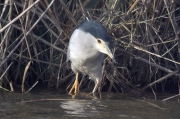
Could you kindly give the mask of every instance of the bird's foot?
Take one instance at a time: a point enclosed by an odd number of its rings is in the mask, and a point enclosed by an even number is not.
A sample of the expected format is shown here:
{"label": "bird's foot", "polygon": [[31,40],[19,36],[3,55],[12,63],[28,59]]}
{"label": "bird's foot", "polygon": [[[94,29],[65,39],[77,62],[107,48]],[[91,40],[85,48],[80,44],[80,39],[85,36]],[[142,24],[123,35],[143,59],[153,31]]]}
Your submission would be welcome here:
{"label": "bird's foot", "polygon": [[92,95],[94,99],[101,99],[101,93],[92,92],[90,93],[89,93],[85,96],[88,97],[92,97]]}
{"label": "bird's foot", "polygon": [[[75,99],[77,95],[78,93],[79,95],[79,91],[77,91],[74,87],[74,85],[69,92],[68,94],[72,96],[72,99]],[[73,92],[74,89],[74,94]]]}
{"label": "bird's foot", "polygon": [[[78,85],[74,84],[73,85],[69,92],[70,96],[71,94],[78,94],[80,92],[79,89],[79,85],[77,84]],[[74,90],[74,93],[73,92]]]}
{"label": "bird's foot", "polygon": [[[80,90],[79,92],[79,85],[78,81],[75,81],[73,85],[68,94],[72,96],[73,99],[76,98],[76,95],[79,94]],[[74,94],[73,92],[74,90]]]}

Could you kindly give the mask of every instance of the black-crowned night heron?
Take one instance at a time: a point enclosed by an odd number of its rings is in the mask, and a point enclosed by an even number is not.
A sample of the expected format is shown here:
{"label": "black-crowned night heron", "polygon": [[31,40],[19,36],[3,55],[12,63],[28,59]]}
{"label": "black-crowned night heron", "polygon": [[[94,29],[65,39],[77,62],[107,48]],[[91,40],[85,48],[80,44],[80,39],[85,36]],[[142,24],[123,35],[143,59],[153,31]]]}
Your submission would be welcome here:
{"label": "black-crowned night heron", "polygon": [[80,72],[86,75],[89,75],[91,79],[96,83],[92,92],[94,94],[97,90],[99,86],[100,88],[101,83],[102,71],[102,65],[104,57],[104,54],[107,54],[110,58],[114,59],[114,58],[108,46],[110,39],[110,37],[108,33],[104,27],[100,23],[96,21],[91,20],[83,23],[78,26],[73,33],[70,39],[67,55],[67,61],[70,60],[71,62],[71,68],[74,72],[76,74],[76,78],[74,84],[69,92],[70,95],[71,93],[72,95],[73,89],[75,94],[79,93],[79,88],[78,75]]}

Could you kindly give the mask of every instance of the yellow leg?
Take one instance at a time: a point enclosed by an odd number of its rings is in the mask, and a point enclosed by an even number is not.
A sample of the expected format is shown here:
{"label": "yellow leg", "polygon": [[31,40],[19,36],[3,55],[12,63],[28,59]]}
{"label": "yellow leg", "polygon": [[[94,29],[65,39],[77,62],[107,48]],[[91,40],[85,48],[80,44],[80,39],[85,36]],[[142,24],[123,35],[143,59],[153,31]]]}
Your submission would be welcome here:
{"label": "yellow leg", "polygon": [[72,93],[74,89],[74,94],[78,94],[79,92],[79,86],[78,77],[78,73],[76,73],[76,78],[74,83],[70,91],[69,90],[69,94],[73,94]]}

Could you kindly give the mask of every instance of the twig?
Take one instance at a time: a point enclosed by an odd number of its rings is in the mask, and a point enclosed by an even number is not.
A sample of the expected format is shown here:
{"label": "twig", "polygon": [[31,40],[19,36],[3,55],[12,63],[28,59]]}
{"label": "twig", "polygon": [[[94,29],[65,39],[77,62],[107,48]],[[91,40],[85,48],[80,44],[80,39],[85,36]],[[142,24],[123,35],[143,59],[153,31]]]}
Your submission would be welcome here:
{"label": "twig", "polygon": [[164,99],[161,101],[167,101],[176,97],[180,96],[180,94],[178,94]]}
{"label": "twig", "polygon": [[75,25],[77,25],[77,22],[73,16],[73,15],[69,10],[66,5],[62,0],[59,0],[61,4],[65,10],[65,11],[70,19],[72,20]]}
{"label": "twig", "polygon": [[7,89],[2,87],[1,85],[0,88],[1,89],[5,91],[10,92],[11,92],[11,91]]}
{"label": "twig", "polygon": [[35,35],[34,36],[36,39],[37,37],[37,41],[38,40],[51,47],[65,54],[67,54],[65,51],[54,45],[47,41],[42,39],[42,38]]}
{"label": "twig", "polygon": [[25,92],[24,85],[27,74],[29,68],[31,63],[31,59],[26,66],[24,70],[24,72],[22,81],[21,90],[23,94]]}
{"label": "twig", "polygon": [[168,61],[172,62],[176,64],[179,64],[180,66],[180,62],[175,61],[165,57],[162,57],[162,56],[151,52],[145,49],[135,45],[126,43],[127,42],[121,41],[120,42],[126,45],[129,45],[136,49],[140,51],[142,51],[151,55],[155,56],[159,58],[161,58]]}
{"label": "twig", "polygon": [[13,63],[12,61],[11,63],[6,69],[3,73],[0,78],[0,82],[1,81],[3,77],[7,72]]}
{"label": "twig", "polygon": [[11,91],[12,93],[14,90],[13,85],[11,80],[9,83]]}
{"label": "twig", "polygon": [[127,13],[127,15],[130,13],[137,4],[139,1],[140,0],[136,0],[130,8]]}
{"label": "twig", "polygon": [[167,75],[151,83],[147,85],[141,89],[142,91],[148,88],[149,87],[151,87],[157,83],[158,83],[164,80],[173,75],[174,75],[180,71],[175,71],[171,73],[170,73]]}
{"label": "twig", "polygon": [[11,21],[5,26],[1,29],[0,30],[0,34],[2,32],[8,27],[12,24],[22,16],[27,12],[39,2],[41,0],[38,0],[36,1],[30,6],[19,15]]}
{"label": "twig", "polygon": [[[39,62],[45,64],[52,65],[57,67],[61,66],[58,64],[54,64],[49,62],[41,61],[43,60],[34,59],[32,58],[31,60],[34,61]],[[22,54],[22,58],[30,60],[30,59],[29,57],[23,56]],[[19,54],[15,53],[12,54],[16,56],[19,57]],[[63,67],[65,64],[64,62]]]}
{"label": "twig", "polygon": [[[174,72],[172,70],[168,69],[157,64],[151,62],[143,58],[136,55],[130,53],[124,50],[120,49],[122,51],[132,56],[136,59],[144,62],[150,65],[162,70],[166,72],[170,73]],[[177,73],[174,75],[179,77],[180,75],[180,73]]]}
{"label": "twig", "polygon": [[39,81],[37,81],[31,86],[32,87],[28,89],[25,93],[28,93],[37,85]]}

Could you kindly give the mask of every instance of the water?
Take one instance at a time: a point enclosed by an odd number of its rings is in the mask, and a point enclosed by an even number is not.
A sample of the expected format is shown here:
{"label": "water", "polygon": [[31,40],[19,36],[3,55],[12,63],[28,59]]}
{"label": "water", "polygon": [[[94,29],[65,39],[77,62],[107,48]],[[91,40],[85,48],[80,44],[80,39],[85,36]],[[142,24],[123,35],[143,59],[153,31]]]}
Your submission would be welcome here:
{"label": "water", "polygon": [[148,99],[144,99],[130,96],[126,94],[120,94],[114,93],[110,94],[102,93],[102,99],[95,99],[91,97],[81,96],[75,98],[77,99],[72,99],[70,95],[64,94],[52,94],[48,92],[46,93],[25,94],[15,93],[1,93],[0,98],[0,119],[78,119],[82,118],[101,119],[180,119],[180,103],[178,97],[172,100],[164,102],[159,100]]}

